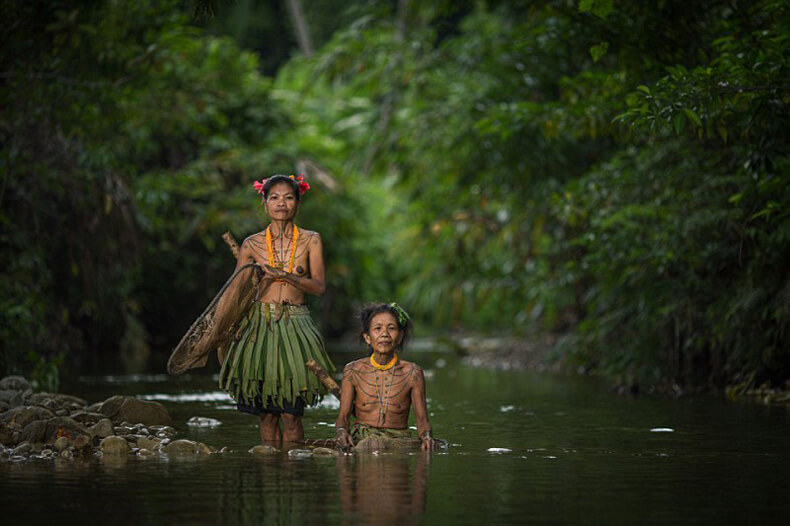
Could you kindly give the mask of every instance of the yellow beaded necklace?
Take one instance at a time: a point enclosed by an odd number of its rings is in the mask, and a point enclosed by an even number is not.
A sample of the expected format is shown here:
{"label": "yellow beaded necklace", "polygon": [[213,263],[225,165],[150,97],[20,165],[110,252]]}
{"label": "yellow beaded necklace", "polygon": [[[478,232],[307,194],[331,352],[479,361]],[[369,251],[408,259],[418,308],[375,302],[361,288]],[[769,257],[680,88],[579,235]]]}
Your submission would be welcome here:
{"label": "yellow beaded necklace", "polygon": [[[271,225],[269,225],[266,230],[266,241],[267,245],[269,266],[282,269],[282,266],[278,266],[275,264],[274,255],[272,244]],[[294,264],[296,248],[299,235],[299,230],[296,225],[293,225],[293,238],[290,257],[289,265],[285,272],[292,273]],[[281,282],[285,280],[280,279],[276,281]]]}
{"label": "yellow beaded necklace", "polygon": [[395,352],[393,359],[386,364],[382,365],[378,364],[374,359],[373,354],[371,354],[370,358],[370,362],[373,367],[378,370],[388,370],[392,368],[398,361],[398,356]]}

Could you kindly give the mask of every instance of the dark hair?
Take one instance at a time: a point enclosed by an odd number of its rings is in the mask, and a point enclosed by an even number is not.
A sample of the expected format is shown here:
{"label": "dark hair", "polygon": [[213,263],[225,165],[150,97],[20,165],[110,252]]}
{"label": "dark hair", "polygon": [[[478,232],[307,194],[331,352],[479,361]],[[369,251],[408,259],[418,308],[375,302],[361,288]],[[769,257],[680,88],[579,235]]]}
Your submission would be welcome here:
{"label": "dark hair", "polygon": [[282,183],[286,183],[290,185],[294,192],[297,202],[300,202],[300,194],[298,182],[288,176],[281,174],[275,174],[267,179],[263,186],[263,193],[264,199],[267,199],[271,188],[277,184]]}
{"label": "dark hair", "polygon": [[382,313],[391,313],[397,321],[399,328],[403,335],[401,340],[400,347],[403,348],[404,344],[410,335],[412,324],[408,318],[403,320],[401,315],[395,307],[391,304],[379,302],[364,304],[359,313],[359,318],[361,326],[360,339],[364,341],[363,335],[369,333],[371,321],[375,315]]}

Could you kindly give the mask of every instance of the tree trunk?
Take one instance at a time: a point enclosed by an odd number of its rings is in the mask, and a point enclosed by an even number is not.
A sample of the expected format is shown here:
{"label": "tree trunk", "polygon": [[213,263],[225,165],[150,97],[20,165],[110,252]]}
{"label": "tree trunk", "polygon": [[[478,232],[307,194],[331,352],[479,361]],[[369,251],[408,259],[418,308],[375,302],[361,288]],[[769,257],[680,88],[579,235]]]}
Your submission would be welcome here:
{"label": "tree trunk", "polygon": [[303,54],[308,57],[313,56],[313,49],[308,26],[299,0],[287,0],[286,4],[294,26],[298,43]]}

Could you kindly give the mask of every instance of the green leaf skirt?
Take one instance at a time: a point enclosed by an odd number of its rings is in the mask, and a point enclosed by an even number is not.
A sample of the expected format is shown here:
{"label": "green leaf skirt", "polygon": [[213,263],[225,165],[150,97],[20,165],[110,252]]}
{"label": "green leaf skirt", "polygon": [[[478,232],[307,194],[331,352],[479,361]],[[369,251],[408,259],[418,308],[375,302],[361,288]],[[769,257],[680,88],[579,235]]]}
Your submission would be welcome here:
{"label": "green leaf skirt", "polygon": [[308,405],[316,405],[327,390],[306,367],[305,362],[312,358],[330,374],[336,369],[326,354],[324,343],[313,322],[306,306],[282,305],[254,302],[241,321],[234,339],[229,346],[220,374],[219,382],[220,388],[228,392],[239,405],[249,405],[256,400],[269,401],[282,408],[285,402],[296,405],[298,396]]}

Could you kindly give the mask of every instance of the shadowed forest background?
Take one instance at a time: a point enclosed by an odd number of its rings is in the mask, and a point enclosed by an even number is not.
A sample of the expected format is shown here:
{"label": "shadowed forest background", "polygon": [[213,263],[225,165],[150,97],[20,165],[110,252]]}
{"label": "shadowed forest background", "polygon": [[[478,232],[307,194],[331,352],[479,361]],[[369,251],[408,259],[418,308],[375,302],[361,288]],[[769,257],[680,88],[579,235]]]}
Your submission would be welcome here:
{"label": "shadowed forest background", "polygon": [[188,2],[168,0],[2,1],[3,43],[0,49],[0,259],[0,375],[18,372],[55,385],[59,366],[87,367],[120,356],[131,364],[153,352],[168,352],[229,276],[235,264],[220,235],[228,229],[240,240],[261,228],[265,220],[251,181],[277,173],[305,173],[313,188],[305,197],[296,223],[323,234],[329,292],[310,304],[326,337],[336,339],[354,330],[354,311],[364,300],[397,299],[416,316],[421,335],[492,334],[531,339],[550,333],[556,342],[546,360],[607,376],[615,383],[712,388],[785,384],[790,376],[790,4],[781,0],[689,2],[685,0],[419,1],[319,0],[301,2],[302,14],[288,10],[299,1]]}

